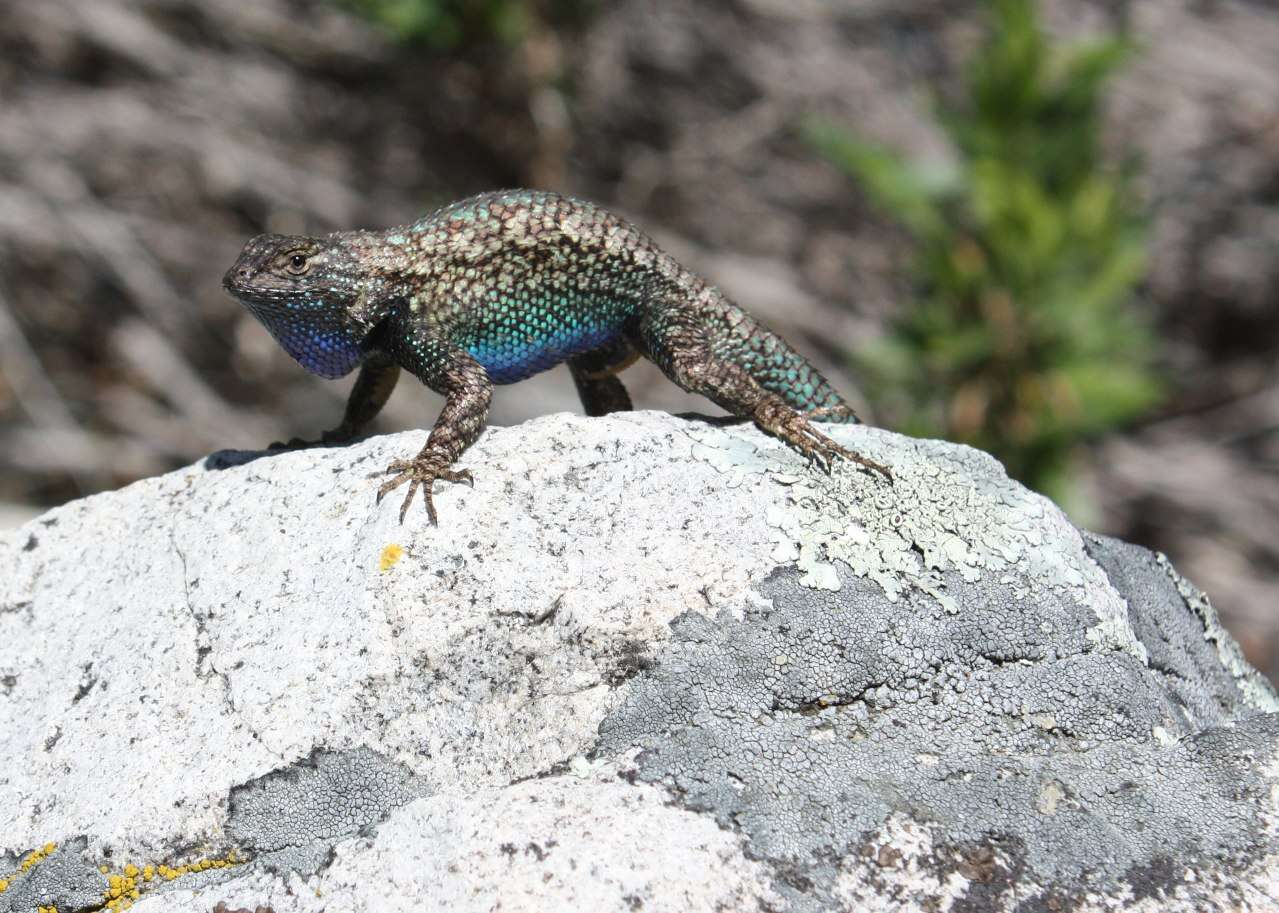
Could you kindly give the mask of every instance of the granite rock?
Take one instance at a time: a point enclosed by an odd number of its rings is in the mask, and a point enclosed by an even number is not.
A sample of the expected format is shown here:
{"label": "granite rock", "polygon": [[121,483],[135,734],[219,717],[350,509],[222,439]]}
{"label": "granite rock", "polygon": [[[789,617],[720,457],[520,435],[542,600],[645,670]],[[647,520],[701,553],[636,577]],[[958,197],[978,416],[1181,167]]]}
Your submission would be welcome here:
{"label": "granite rock", "polygon": [[393,503],[374,504],[377,470],[420,445],[421,432],[288,453],[221,452],[193,467],[60,507],[0,537],[0,910],[274,910],[771,910],[997,911],[1273,909],[1279,892],[1279,700],[1242,658],[1205,597],[1157,554],[1077,530],[1053,504],[1008,479],[997,461],[973,449],[861,427],[829,427],[835,437],[894,468],[895,484],[842,465],[829,477],[748,425],[635,412],[598,420],[560,414],[488,433],[463,459],[476,485],[438,487],[439,528],[417,506],[401,526]]}

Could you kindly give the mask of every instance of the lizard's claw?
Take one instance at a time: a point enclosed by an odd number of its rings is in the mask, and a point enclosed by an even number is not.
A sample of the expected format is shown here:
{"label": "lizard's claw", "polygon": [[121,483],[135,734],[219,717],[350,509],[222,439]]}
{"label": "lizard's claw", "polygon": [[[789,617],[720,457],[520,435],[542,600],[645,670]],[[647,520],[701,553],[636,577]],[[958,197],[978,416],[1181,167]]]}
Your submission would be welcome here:
{"label": "lizard's claw", "polygon": [[400,509],[399,519],[402,524],[415,495],[421,488],[430,522],[433,526],[439,524],[433,501],[433,485],[436,480],[473,484],[473,476],[469,470],[450,470],[447,458],[432,453],[409,460],[398,459],[391,462],[383,474],[397,473],[393,478],[385,482],[379,487],[376,498],[378,504],[385,495],[405,482],[409,482],[409,489]]}
{"label": "lizard's claw", "polygon": [[[843,447],[833,441],[829,441],[830,448],[834,456],[856,463],[880,474],[891,484],[895,481],[890,468],[878,462],[865,457],[854,451]],[[824,457],[827,461],[826,468],[827,474],[831,472],[830,459],[830,453]]]}
{"label": "lizard's claw", "polygon": [[880,473],[891,483],[893,479],[891,471],[885,466],[842,446],[816,429],[806,416],[793,409],[778,397],[770,397],[759,404],[755,411],[754,420],[763,429],[779,438],[829,474],[836,458],[848,460]]}
{"label": "lizard's claw", "polygon": [[346,443],[354,437],[354,432],[350,427],[344,424],[334,429],[323,432],[317,440],[311,440],[295,437],[286,442],[274,442],[268,446],[268,450],[284,450],[301,449],[325,445]]}

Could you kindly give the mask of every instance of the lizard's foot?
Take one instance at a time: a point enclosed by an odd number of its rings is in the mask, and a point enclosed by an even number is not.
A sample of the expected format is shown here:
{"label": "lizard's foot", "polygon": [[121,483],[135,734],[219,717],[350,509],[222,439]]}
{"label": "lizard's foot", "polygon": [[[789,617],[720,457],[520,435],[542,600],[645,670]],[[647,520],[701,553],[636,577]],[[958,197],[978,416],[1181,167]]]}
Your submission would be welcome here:
{"label": "lizard's foot", "polygon": [[319,446],[348,443],[354,436],[354,430],[345,425],[341,425],[336,428],[322,433],[318,440],[309,440],[295,437],[286,442],[274,442],[268,446],[268,450],[281,450],[302,449]]}
{"label": "lizard's foot", "polygon": [[409,489],[400,509],[399,519],[402,524],[417,491],[421,488],[431,525],[437,525],[437,514],[434,507],[432,490],[435,480],[473,483],[473,477],[469,470],[449,470],[450,461],[442,455],[427,453],[409,460],[393,460],[383,473],[398,473],[395,477],[382,484],[378,490],[376,499],[378,503],[388,493],[404,483],[409,482]]}
{"label": "lizard's foot", "polygon": [[885,466],[842,446],[817,430],[805,416],[787,405],[780,397],[770,396],[763,400],[755,409],[753,418],[756,424],[767,432],[779,438],[830,474],[835,458],[848,460],[880,473],[892,483],[893,477],[891,471]]}

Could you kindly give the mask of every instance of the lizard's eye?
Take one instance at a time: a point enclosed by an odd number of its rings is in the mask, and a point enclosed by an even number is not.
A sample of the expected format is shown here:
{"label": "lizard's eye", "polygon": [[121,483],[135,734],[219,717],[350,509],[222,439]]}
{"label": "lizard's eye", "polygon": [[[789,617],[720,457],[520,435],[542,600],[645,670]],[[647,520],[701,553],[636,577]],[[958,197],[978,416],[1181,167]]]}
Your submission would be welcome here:
{"label": "lizard's eye", "polygon": [[309,265],[308,259],[304,254],[298,253],[294,253],[288,258],[287,265],[290,272],[296,275],[301,275],[307,272]]}

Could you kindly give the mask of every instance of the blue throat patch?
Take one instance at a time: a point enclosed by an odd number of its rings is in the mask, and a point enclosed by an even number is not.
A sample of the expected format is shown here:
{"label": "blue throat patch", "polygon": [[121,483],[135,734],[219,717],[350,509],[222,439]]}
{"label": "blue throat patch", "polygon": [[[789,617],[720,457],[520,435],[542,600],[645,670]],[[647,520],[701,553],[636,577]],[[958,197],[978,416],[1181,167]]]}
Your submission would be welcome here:
{"label": "blue throat patch", "polygon": [[308,372],[330,379],[343,377],[358,365],[362,356],[361,341],[343,321],[332,319],[330,308],[320,301],[301,301],[268,305],[250,305],[251,310],[286,352]]}

